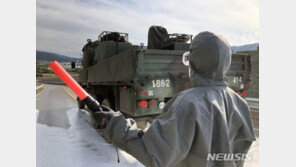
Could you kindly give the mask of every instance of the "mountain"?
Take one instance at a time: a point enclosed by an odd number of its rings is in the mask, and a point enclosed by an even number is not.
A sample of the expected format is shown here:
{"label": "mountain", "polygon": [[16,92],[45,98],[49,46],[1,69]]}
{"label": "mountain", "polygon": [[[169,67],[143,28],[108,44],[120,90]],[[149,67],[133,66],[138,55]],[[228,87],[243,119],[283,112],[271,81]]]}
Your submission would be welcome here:
{"label": "mountain", "polygon": [[233,53],[234,53],[238,51],[246,51],[257,50],[258,46],[259,48],[259,43],[252,43],[254,44],[250,44],[238,46],[232,46],[231,48]]}
{"label": "mountain", "polygon": [[[77,59],[79,62],[82,62],[82,58],[76,58],[67,56],[54,53],[42,51],[36,50],[36,61],[39,62],[50,62],[56,60],[59,62],[71,62],[75,61],[76,63]],[[258,46],[259,48],[259,43],[253,43],[255,44],[250,44],[238,46],[232,46],[231,48],[233,53],[237,52],[238,51],[244,51],[257,50]]]}
{"label": "mountain", "polygon": [[77,59],[80,63],[82,60],[82,58],[76,58],[63,55],[58,55],[60,54],[53,53],[42,51],[36,50],[36,61],[39,62],[50,62],[56,60],[59,62],[70,62],[75,61],[76,63]]}

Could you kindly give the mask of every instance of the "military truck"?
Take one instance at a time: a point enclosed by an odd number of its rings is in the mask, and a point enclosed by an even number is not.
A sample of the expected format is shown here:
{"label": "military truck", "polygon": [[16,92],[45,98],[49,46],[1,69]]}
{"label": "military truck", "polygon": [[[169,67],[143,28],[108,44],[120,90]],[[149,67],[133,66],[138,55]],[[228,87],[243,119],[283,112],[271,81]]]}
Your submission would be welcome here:
{"label": "military truck", "polygon": [[[148,45],[146,48],[142,43],[140,46],[131,44],[128,40],[128,34],[126,33],[104,31],[98,37],[96,41],[87,40],[87,44],[83,48],[83,69],[79,76],[79,84],[88,92],[102,104],[111,107],[112,109],[121,111],[125,116],[134,118],[141,127],[147,121],[151,122],[155,117],[161,113],[166,103],[176,94],[186,89],[191,87],[188,75],[188,68],[182,62],[182,57],[183,53],[188,51],[192,39],[192,35],[175,33],[170,35],[165,28],[158,26],[150,26],[148,34]],[[233,54],[231,68],[228,75],[230,87],[237,91],[242,92],[245,86],[249,81],[250,60],[249,55],[241,54]],[[84,108],[85,105],[77,98],[79,108]]]}

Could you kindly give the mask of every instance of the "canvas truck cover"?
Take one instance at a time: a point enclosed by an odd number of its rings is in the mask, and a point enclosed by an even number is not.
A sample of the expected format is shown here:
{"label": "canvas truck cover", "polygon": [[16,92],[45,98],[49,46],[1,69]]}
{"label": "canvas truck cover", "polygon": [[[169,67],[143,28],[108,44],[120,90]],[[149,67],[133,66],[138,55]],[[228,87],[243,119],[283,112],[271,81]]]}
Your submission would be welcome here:
{"label": "canvas truck cover", "polygon": [[148,37],[148,49],[160,49],[162,42],[165,38],[167,38],[168,33],[166,29],[164,27],[158,26],[152,26],[149,28]]}

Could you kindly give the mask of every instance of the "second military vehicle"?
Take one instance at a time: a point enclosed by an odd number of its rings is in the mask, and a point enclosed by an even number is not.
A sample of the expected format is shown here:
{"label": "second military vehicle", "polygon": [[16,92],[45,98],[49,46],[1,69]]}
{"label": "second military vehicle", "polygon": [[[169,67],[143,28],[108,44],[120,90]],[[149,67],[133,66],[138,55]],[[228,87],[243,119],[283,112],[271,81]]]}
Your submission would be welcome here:
{"label": "second military vehicle", "polygon": [[[161,113],[164,106],[174,95],[186,89],[191,87],[188,75],[188,68],[182,62],[182,57],[183,53],[188,51],[192,39],[192,35],[186,34],[169,34],[165,28],[158,26],[150,26],[148,34],[148,46],[144,48],[143,43],[139,46],[131,44],[128,40],[128,34],[126,33],[104,31],[98,36],[98,40],[94,41],[88,40],[86,45],[82,48],[83,54],[83,69],[79,76],[79,84],[88,92],[102,104],[111,107],[112,109],[121,111],[126,117],[132,117],[137,121],[138,125],[143,126],[147,120],[151,122],[155,117]],[[241,54],[233,54],[231,68],[228,74],[229,86],[233,89],[238,92],[244,93],[244,86],[250,81],[250,59],[249,55]],[[84,108],[84,104],[78,99],[79,108]]]}

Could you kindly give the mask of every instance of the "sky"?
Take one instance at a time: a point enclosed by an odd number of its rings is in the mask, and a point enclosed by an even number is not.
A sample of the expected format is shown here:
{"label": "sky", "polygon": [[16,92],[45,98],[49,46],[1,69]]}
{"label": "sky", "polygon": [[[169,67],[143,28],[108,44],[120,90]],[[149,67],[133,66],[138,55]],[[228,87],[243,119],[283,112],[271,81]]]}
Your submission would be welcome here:
{"label": "sky", "polygon": [[129,34],[129,41],[135,45],[140,45],[141,42],[147,45],[148,28],[152,25],[159,25],[165,27],[169,33],[183,33],[195,35],[203,31],[210,31],[224,36],[232,46],[259,42],[259,0],[189,0],[185,1],[169,0],[75,0],[37,0],[36,13],[36,34],[37,50],[46,51],[74,57],[82,57],[82,48],[88,38],[94,41],[102,31],[112,31],[125,32]]}

